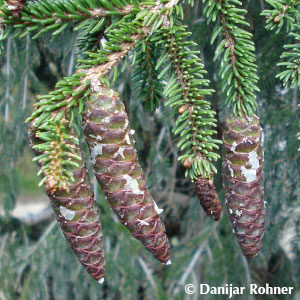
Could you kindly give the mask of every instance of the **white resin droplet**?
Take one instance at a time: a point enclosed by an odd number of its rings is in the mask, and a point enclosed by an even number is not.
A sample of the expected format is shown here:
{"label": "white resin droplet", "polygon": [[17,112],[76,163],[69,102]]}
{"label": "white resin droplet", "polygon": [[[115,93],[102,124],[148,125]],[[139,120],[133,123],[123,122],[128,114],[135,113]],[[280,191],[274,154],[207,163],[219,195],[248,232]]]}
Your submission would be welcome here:
{"label": "white resin droplet", "polygon": [[147,221],[138,219],[136,220],[142,225],[149,225],[149,223]]}
{"label": "white resin droplet", "polygon": [[103,37],[100,41],[101,44],[103,48],[106,46],[107,40]]}
{"label": "white resin droplet", "polygon": [[238,144],[234,141],[231,148],[231,151],[235,151],[237,145]]}
{"label": "white resin droplet", "polygon": [[171,265],[172,263],[170,259],[164,264],[167,265]]}
{"label": "white resin droplet", "polygon": [[98,144],[96,145],[92,148],[91,153],[92,163],[95,163],[96,159],[96,158],[98,155],[102,155],[103,146],[106,144]]}
{"label": "white resin droplet", "polygon": [[126,129],[128,127],[129,123],[128,119],[126,117],[123,129]]}
{"label": "white resin droplet", "polygon": [[248,169],[243,166],[241,169],[241,171],[245,178],[247,183],[254,181],[257,178],[256,171],[260,167],[258,155],[256,151],[253,151],[249,153],[249,164],[251,165],[251,169]]}
{"label": "white resin droplet", "polygon": [[253,169],[258,169],[259,167],[259,159],[256,151],[252,151],[254,152],[250,152],[249,155],[249,162],[251,165]]}
{"label": "white resin droplet", "polygon": [[13,5],[9,5],[7,6],[8,10],[14,10],[18,8],[18,7]]}
{"label": "white resin droplet", "polygon": [[124,160],[125,158],[124,153],[125,147],[121,146],[117,152],[115,153],[114,154],[113,158],[117,158],[119,154]]}
{"label": "white resin droplet", "polygon": [[230,165],[228,165],[228,168],[230,172],[231,177],[234,178],[235,176],[234,177],[234,172],[232,168],[231,169]]}
{"label": "white resin droplet", "polygon": [[241,229],[237,228],[237,233],[240,234],[245,234],[245,229]]}
{"label": "white resin droplet", "polygon": [[251,182],[255,180],[256,180],[257,176],[256,175],[256,169],[247,169],[243,166],[241,169],[241,171],[245,178],[247,183]]}
{"label": "white resin droplet", "polygon": [[243,212],[244,211],[240,210],[242,211],[236,210],[236,212],[235,212],[237,216],[241,216]]}
{"label": "white resin droplet", "polygon": [[102,139],[102,137],[100,136],[96,136],[92,134],[89,134],[90,137],[96,139],[97,141],[101,141]]}
{"label": "white resin droplet", "polygon": [[123,178],[126,180],[125,189],[128,190],[132,191],[135,194],[144,194],[144,191],[142,191],[139,189],[139,185],[137,180],[134,178],[126,174],[127,175],[123,175]]}
{"label": "white resin droplet", "polygon": [[105,117],[103,120],[103,122],[108,123],[110,122],[110,117]]}
{"label": "white resin droplet", "polygon": [[159,209],[159,208],[154,200],[153,199],[154,207],[154,208],[158,214],[161,214],[163,211],[163,209]]}
{"label": "white resin droplet", "polygon": [[131,144],[130,138],[128,132],[125,137],[125,139],[127,143],[127,144]]}
{"label": "white resin droplet", "polygon": [[98,281],[98,283],[103,284],[105,280],[106,279],[102,278]]}
{"label": "white resin droplet", "polygon": [[60,212],[63,217],[67,220],[70,221],[74,219],[75,215],[75,211],[68,209],[62,206],[60,206]]}

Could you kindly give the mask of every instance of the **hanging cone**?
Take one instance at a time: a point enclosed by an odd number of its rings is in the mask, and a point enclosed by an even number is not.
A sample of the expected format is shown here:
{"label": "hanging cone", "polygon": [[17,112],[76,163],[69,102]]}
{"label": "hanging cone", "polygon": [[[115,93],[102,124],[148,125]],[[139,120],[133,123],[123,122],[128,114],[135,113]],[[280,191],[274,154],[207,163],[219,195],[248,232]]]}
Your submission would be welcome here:
{"label": "hanging cone", "polygon": [[7,1],[8,7],[8,8],[11,12],[11,14],[15,17],[19,17],[19,15],[26,1],[27,0],[9,0]]}
{"label": "hanging cone", "polygon": [[218,221],[220,218],[222,209],[220,200],[219,200],[213,180],[209,179],[203,178],[199,176],[197,180],[196,182],[195,180],[195,191],[198,198],[202,207],[208,216],[212,218],[213,220]]}
{"label": "hanging cone", "polygon": [[163,263],[170,264],[169,244],[164,225],[159,216],[162,210],[158,208],[152,197],[146,187],[143,177],[143,172],[138,162],[133,138],[134,130],[130,130],[128,118],[124,105],[121,101],[117,93],[111,90],[100,86],[100,91],[93,94],[85,103],[85,107],[83,115],[83,125],[85,137],[91,153],[91,158],[95,175],[103,190],[111,207],[117,215],[120,220],[129,230],[134,237],[143,243],[144,246],[159,260]]}
{"label": "hanging cone", "polygon": [[257,116],[249,117],[237,117],[230,115],[226,121],[223,137],[224,148],[223,169],[223,179],[226,192],[226,203],[227,207],[235,234],[245,256],[250,257],[254,257],[259,251],[262,245],[262,240],[264,232],[265,214],[263,178],[263,154],[262,145],[263,133],[259,123],[259,119]]}
{"label": "hanging cone", "polygon": [[[80,167],[72,167],[73,176],[75,180],[70,185],[68,190],[62,188],[52,192],[46,189],[46,192],[49,198],[57,220],[70,247],[77,257],[79,261],[86,269],[89,274],[101,284],[104,280],[105,271],[104,266],[103,236],[101,225],[99,219],[99,212],[94,199],[94,195],[86,169],[83,157],[78,146],[74,150],[74,154],[81,156]],[[37,132],[33,121],[30,125],[29,137],[30,147],[43,143],[37,136]],[[42,153],[33,148],[34,155],[37,156]],[[69,135],[74,135],[73,129],[66,132]]]}

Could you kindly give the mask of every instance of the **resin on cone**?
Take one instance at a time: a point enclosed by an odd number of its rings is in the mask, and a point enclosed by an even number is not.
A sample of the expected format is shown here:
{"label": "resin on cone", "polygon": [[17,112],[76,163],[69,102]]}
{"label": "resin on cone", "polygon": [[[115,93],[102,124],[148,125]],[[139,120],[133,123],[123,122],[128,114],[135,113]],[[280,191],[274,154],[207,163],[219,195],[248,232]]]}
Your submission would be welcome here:
{"label": "resin on cone", "polygon": [[164,225],[159,216],[162,210],[158,208],[146,186],[143,177],[143,172],[138,162],[136,150],[134,146],[134,130],[130,130],[128,118],[125,108],[117,93],[110,89],[103,87],[99,87],[95,93],[86,101],[83,116],[83,122],[84,134],[90,150],[94,173],[104,192],[110,205],[124,226],[126,226],[134,237],[143,243],[144,246],[159,260],[165,264],[170,264],[169,244]]}
{"label": "resin on cone", "polygon": [[195,180],[195,191],[198,198],[203,209],[209,217],[216,221],[220,219],[222,209],[221,207],[221,203],[218,197],[215,186],[212,179],[207,179],[200,176],[199,176],[197,180],[196,182]]}
{"label": "resin on cone", "polygon": [[259,124],[259,118],[255,115],[251,117],[246,116],[242,117],[238,117],[231,115],[227,117],[223,137],[224,150],[223,167],[223,178],[226,195],[226,204],[232,224],[233,230],[245,256],[250,257],[257,255],[262,245],[262,240],[264,232],[265,216],[264,192],[263,165],[263,151],[262,147],[263,139],[263,134],[262,129]]}
{"label": "resin on cone", "polygon": [[11,12],[11,14],[15,17],[19,17],[21,11],[26,1],[26,0],[7,0],[8,8]]}
{"label": "resin on cone", "polygon": [[[80,152],[79,145],[73,150],[76,155],[81,156],[80,167],[72,167],[74,182],[71,183],[68,190],[61,188],[53,192],[45,190],[49,198],[57,220],[70,247],[77,257],[79,261],[86,269],[91,276],[100,283],[104,282],[105,268],[103,245],[103,237],[102,230],[99,218],[99,212],[94,199],[94,195],[84,161],[84,158]],[[31,147],[42,142],[37,136],[37,132],[33,122],[30,124],[29,139]],[[33,149],[34,154],[37,156],[41,154],[38,150]],[[68,134],[73,135],[73,129]]]}

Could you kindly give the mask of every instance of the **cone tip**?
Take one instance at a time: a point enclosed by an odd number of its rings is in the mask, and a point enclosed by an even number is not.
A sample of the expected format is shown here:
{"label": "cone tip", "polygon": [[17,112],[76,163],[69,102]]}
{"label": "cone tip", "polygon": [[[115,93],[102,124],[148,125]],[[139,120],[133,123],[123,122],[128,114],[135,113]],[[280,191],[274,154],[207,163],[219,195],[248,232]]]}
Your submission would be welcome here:
{"label": "cone tip", "polygon": [[104,276],[102,279],[101,277],[99,281],[98,279],[98,283],[103,284],[105,280]]}
{"label": "cone tip", "polygon": [[161,263],[164,265],[171,265],[172,263],[170,259],[165,263]]}

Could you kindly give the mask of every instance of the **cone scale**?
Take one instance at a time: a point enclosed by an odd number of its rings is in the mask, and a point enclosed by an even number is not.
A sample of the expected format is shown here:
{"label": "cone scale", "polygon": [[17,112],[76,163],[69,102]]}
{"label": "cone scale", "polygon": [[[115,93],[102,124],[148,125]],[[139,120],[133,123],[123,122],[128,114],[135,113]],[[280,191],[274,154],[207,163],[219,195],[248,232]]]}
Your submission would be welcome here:
{"label": "cone scale", "polygon": [[26,0],[7,0],[8,8],[11,12],[11,14],[15,17],[19,17],[20,13],[22,9],[25,4]]}
{"label": "cone scale", "polygon": [[226,193],[226,204],[236,238],[240,245],[244,255],[250,258],[257,255],[262,245],[262,240],[264,232],[265,216],[263,177],[263,151],[262,147],[263,133],[259,123],[259,118],[255,115],[251,117],[236,117],[231,115],[226,118],[225,129],[223,135],[224,150],[223,169],[223,180]]}
{"label": "cone scale", "polygon": [[143,177],[143,172],[138,162],[133,136],[134,131],[129,128],[129,123],[127,114],[124,105],[116,92],[100,86],[100,90],[94,93],[90,98],[86,100],[83,115],[83,122],[84,134],[90,150],[93,167],[95,175],[103,190],[111,207],[117,215],[122,224],[128,228],[132,235],[137,239],[160,261],[165,264],[170,264],[169,244],[164,225],[159,216],[162,210],[158,208],[146,186]]}
{"label": "cone scale", "polygon": [[220,219],[222,207],[221,209],[221,203],[218,197],[215,186],[212,179],[207,179],[202,177],[198,177],[197,181],[195,181],[195,191],[198,198],[203,209],[210,218],[216,221]]}
{"label": "cone scale", "polygon": [[[75,254],[80,262],[91,276],[100,283],[104,282],[105,268],[103,245],[103,237],[102,230],[99,218],[99,212],[94,199],[94,195],[84,162],[84,158],[81,154],[78,146],[73,152],[82,157],[78,167],[72,167],[74,182],[70,183],[69,190],[62,188],[52,191],[45,188],[45,191],[49,197],[52,208],[63,233],[71,249]],[[29,134],[30,147],[42,142],[36,135],[36,130],[31,122]],[[34,154],[37,156],[41,154],[38,150],[33,149]],[[68,134],[74,134],[72,129]]]}

